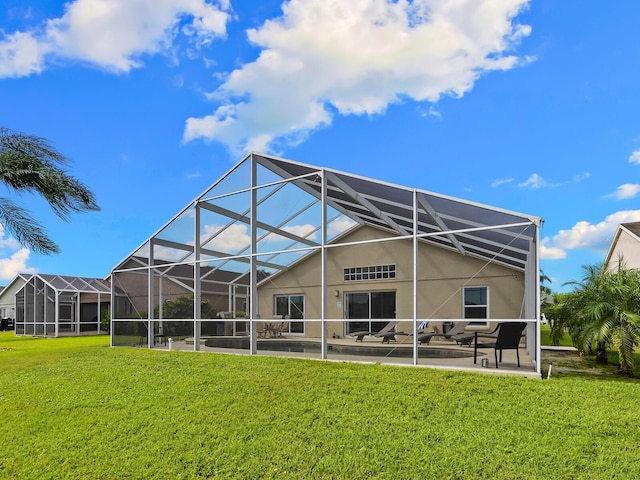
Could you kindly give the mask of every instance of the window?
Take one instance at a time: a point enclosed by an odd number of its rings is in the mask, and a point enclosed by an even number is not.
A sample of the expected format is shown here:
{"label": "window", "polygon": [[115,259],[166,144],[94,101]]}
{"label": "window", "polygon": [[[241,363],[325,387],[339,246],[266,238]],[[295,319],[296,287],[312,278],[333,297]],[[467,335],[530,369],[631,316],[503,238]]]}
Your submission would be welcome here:
{"label": "window", "polygon": [[[463,317],[466,319],[489,319],[488,310],[488,287],[464,287],[464,298]],[[469,326],[480,326],[484,327],[488,326],[488,321],[472,321]]]}
{"label": "window", "polygon": [[379,265],[377,266],[365,266],[344,268],[344,281],[359,281],[368,280],[391,279],[396,279],[396,265]]}
{"label": "window", "polygon": [[287,316],[290,320],[286,322],[283,329],[283,333],[289,333],[304,334],[304,322],[294,321],[296,319],[304,319],[304,295],[280,295],[275,297],[275,315],[281,315],[283,319]]}
{"label": "window", "polygon": [[348,321],[346,334],[361,331],[377,332],[387,325],[390,319],[395,319],[396,315],[396,291],[389,292],[368,292],[346,293],[346,318],[357,321]]}

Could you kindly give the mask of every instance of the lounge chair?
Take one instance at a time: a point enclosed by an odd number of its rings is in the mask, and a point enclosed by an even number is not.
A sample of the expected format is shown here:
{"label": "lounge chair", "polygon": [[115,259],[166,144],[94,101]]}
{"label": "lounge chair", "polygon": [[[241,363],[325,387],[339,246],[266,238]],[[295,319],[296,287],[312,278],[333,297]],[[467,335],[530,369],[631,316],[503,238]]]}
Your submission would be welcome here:
{"label": "lounge chair", "polygon": [[422,344],[428,344],[434,336],[442,337],[448,340],[453,340],[459,343],[466,342],[466,337],[470,335],[468,342],[472,341],[474,337],[473,334],[464,333],[464,329],[469,325],[470,321],[466,321],[462,322],[456,322],[451,329],[444,333],[440,333],[436,326],[433,332],[427,332],[418,336],[418,341]]}
{"label": "lounge chair", "polygon": [[[493,331],[487,334],[475,332],[474,353],[474,364],[477,363],[477,348],[494,348],[496,368],[498,368],[498,349],[500,352],[499,362],[502,362],[502,351],[510,349],[516,350],[517,362],[518,368],[520,368],[519,350],[520,340],[527,325],[527,322],[505,322],[499,324]],[[491,342],[479,342],[478,338],[484,338],[496,339]]]}
{"label": "lounge chair", "polygon": [[356,336],[356,342],[362,342],[365,336],[370,335],[380,338],[382,338],[382,343],[389,343],[390,340],[396,341],[395,336],[399,333],[392,330],[398,323],[398,321],[392,321],[385,325],[379,332],[363,331],[359,331],[350,333],[351,336]]}
{"label": "lounge chair", "polygon": [[[417,326],[416,333],[419,342],[428,344],[431,338],[435,332],[427,331],[428,327],[428,321],[423,321]],[[413,331],[406,332],[399,332],[396,334],[411,336],[415,335]]]}

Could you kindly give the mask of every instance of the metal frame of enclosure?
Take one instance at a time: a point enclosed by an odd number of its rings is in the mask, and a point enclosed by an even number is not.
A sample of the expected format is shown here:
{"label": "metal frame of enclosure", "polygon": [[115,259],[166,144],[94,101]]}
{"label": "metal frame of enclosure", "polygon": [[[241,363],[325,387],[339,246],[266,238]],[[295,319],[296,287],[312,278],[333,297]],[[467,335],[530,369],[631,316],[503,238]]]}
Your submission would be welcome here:
{"label": "metal frame of enclosure", "polygon": [[[531,216],[414,188],[408,188],[328,168],[323,168],[262,154],[250,153],[175,216],[112,270],[111,344],[153,346],[166,343],[167,337],[185,339],[193,350],[201,349],[203,336],[216,335],[234,336],[243,331],[247,339],[245,352],[259,354],[258,325],[274,313],[260,310],[260,290],[266,286],[277,287],[280,276],[297,268],[313,255],[319,267],[309,274],[317,296],[307,301],[319,302],[316,318],[304,317],[301,322],[314,323],[319,332],[319,359],[330,358],[328,324],[345,320],[333,310],[333,296],[340,293],[326,276],[333,253],[346,248],[368,249],[373,244],[412,250],[413,266],[407,275],[413,301],[410,313],[400,320],[412,323],[407,346],[413,349],[412,364],[421,364],[416,332],[424,320],[455,322],[463,320],[458,316],[438,317],[438,307],[426,315],[421,303],[425,265],[420,259],[421,245],[429,245],[475,261],[480,267],[459,285],[480,274],[485,265],[499,265],[507,268],[524,283],[520,314],[511,318],[500,318],[500,322],[527,321],[526,348],[536,373],[540,373],[539,306],[539,217]],[[355,240],[349,234],[364,226],[375,228],[376,238]],[[188,313],[176,313],[186,296]],[[440,272],[428,272],[435,282]],[[212,305],[215,315],[203,313]]]}
{"label": "metal frame of enclosure", "polygon": [[15,296],[16,317],[15,322],[15,333],[19,335],[48,336],[57,337],[61,335],[79,335],[83,333],[100,333],[101,321],[101,311],[107,307],[110,300],[110,288],[98,279],[68,276],[40,274],[33,274],[17,292]]}

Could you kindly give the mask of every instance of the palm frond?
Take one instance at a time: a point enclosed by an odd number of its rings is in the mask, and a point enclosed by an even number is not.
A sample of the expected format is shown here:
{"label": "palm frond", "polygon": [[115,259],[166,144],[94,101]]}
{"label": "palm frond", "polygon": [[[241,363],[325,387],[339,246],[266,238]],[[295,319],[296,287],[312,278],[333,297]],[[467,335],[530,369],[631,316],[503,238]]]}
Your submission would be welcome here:
{"label": "palm frond", "polygon": [[9,188],[17,192],[37,193],[45,198],[55,213],[61,218],[67,220],[71,212],[93,211],[100,210],[95,197],[88,187],[72,176],[63,168],[69,161],[66,157],[58,152],[45,140],[41,138],[11,131],[5,128],[0,128],[0,180]]}
{"label": "palm frond", "polygon": [[12,234],[20,244],[38,253],[44,254],[59,253],[59,248],[46,234],[37,223],[29,214],[27,210],[17,205],[10,200],[5,198],[0,198],[0,222],[10,234]]}

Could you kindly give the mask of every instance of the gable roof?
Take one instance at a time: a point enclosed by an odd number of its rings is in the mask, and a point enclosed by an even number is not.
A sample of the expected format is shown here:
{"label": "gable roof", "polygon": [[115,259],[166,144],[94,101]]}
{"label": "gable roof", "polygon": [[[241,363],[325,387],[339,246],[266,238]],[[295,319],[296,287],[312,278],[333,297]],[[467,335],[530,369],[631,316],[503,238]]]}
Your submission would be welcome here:
{"label": "gable roof", "polygon": [[640,222],[632,222],[630,223],[622,223],[620,226],[624,228],[631,233],[640,239]]}
{"label": "gable roof", "polygon": [[14,284],[21,283],[20,287],[25,284],[31,276],[33,274],[22,273],[18,273],[0,292],[0,301],[2,301],[2,297],[6,294],[10,294],[13,288],[11,288]]}
{"label": "gable roof", "polygon": [[415,188],[405,187],[333,169],[325,168],[258,153],[250,153],[203,193],[197,197],[113,270],[126,267],[127,260],[135,256],[148,258],[151,250],[155,259],[179,263],[193,261],[196,253],[193,237],[196,205],[201,226],[199,252],[201,261],[218,262],[221,268],[238,272],[239,277],[247,271],[250,248],[248,230],[252,226],[251,215],[256,211],[257,253],[262,254],[258,263],[261,267],[274,273],[285,269],[322,245],[323,230],[328,244],[358,225],[367,225],[391,232],[397,236],[412,237],[415,231],[419,240],[523,270],[536,253],[537,229],[541,218]]}
{"label": "gable roof", "polygon": [[110,287],[105,284],[102,280],[94,278],[68,276],[45,274],[34,274],[28,277],[27,282],[28,282],[35,278],[39,279],[57,291],[84,293],[97,293],[109,295],[111,291]]}
{"label": "gable roof", "polygon": [[640,222],[631,222],[627,223],[623,223],[619,224],[606,256],[603,264],[605,268],[607,268],[617,248],[620,237],[625,234],[627,235],[629,239],[634,240],[639,243],[638,247],[638,251],[640,254]]}

